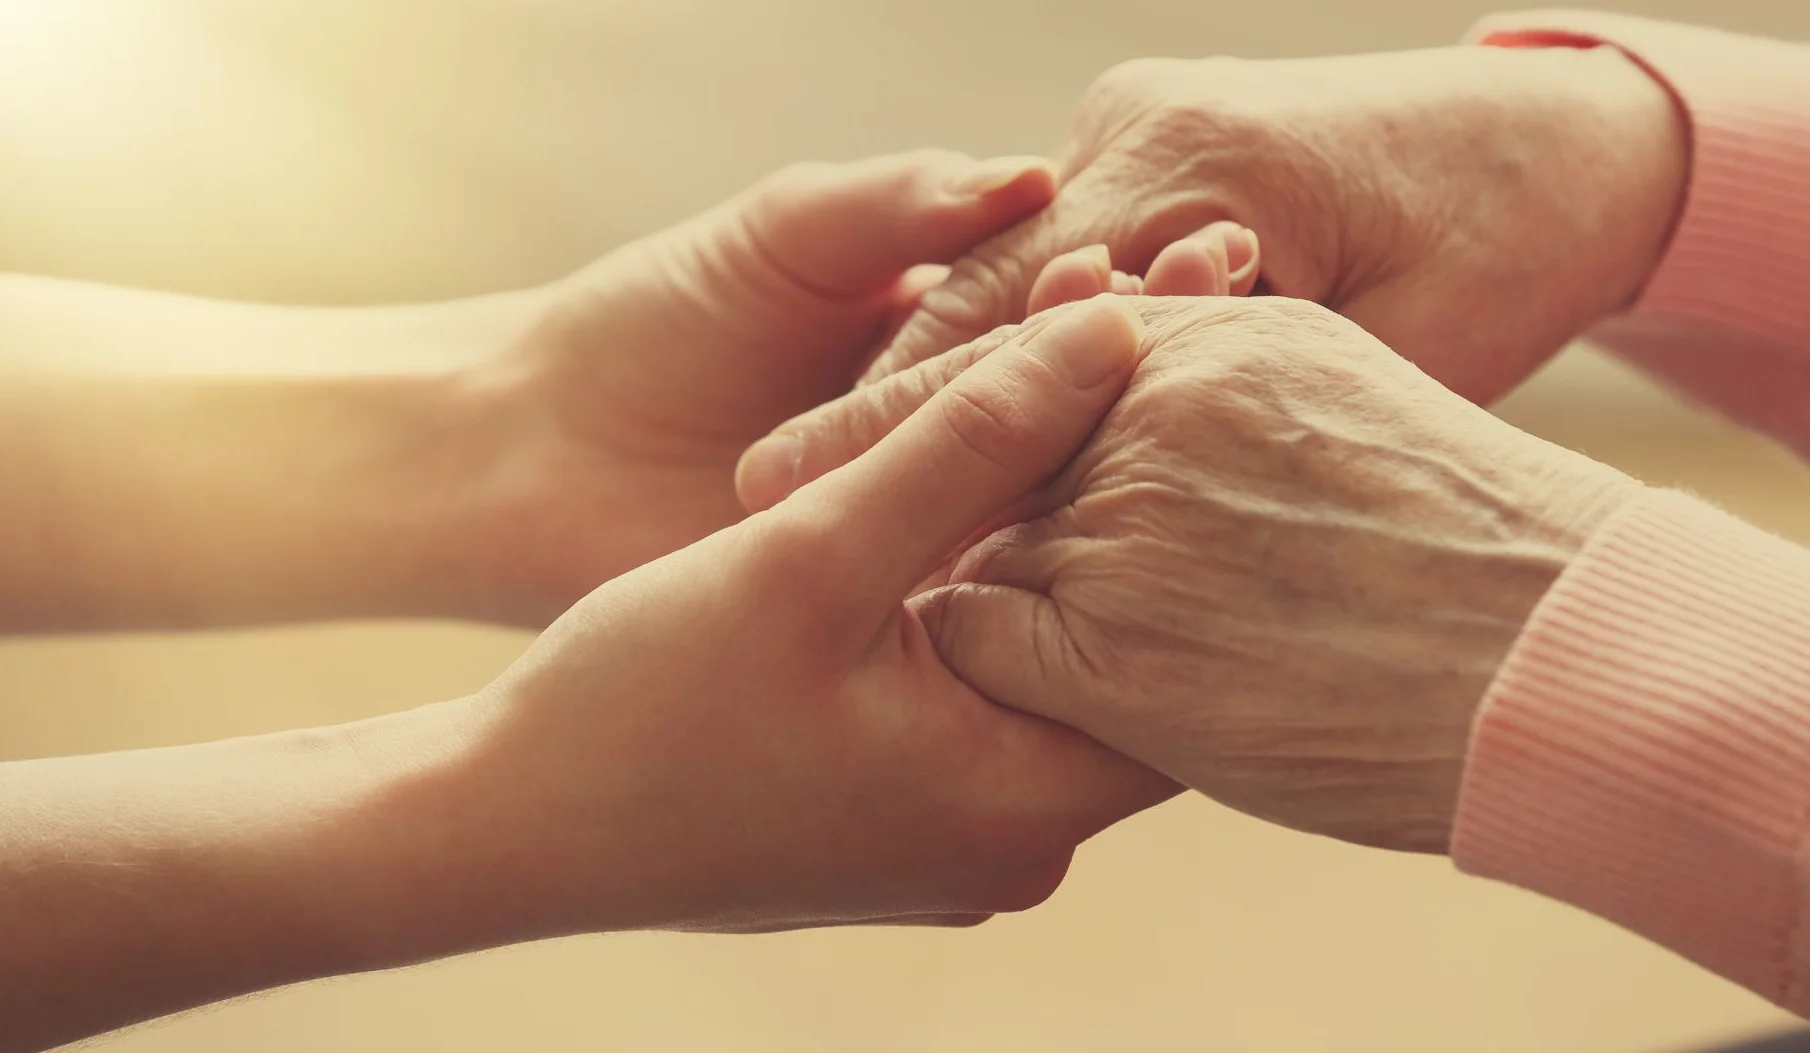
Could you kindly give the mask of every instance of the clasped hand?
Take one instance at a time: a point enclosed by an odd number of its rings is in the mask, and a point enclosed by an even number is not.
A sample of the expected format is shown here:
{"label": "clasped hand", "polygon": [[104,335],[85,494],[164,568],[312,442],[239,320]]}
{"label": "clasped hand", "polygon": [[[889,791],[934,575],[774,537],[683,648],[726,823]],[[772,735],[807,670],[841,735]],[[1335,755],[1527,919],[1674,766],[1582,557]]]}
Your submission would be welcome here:
{"label": "clasped hand", "polygon": [[[1590,534],[1637,486],[1618,473],[1518,432],[1475,407],[1521,380],[1563,342],[1629,301],[1652,266],[1682,195],[1682,134],[1667,94],[1619,53],[1466,49],[1293,63],[1141,62],[1110,72],[1088,95],[1059,182],[1029,184],[1054,202],[957,261],[948,281],[910,292],[921,304],[852,394],[808,410],[867,360],[838,351],[847,372],[766,405],[798,414],[742,456],[736,480],[744,506],[792,515],[823,506],[811,483],[884,448],[914,411],[998,378],[974,366],[1054,326],[1102,326],[1108,306],[1060,306],[1099,293],[1131,294],[1144,331],[1135,377],[1080,453],[1041,486],[1035,472],[965,509],[965,529],[931,532],[910,573],[929,574],[939,554],[959,553],[943,589],[885,600],[977,707],[983,699],[1077,729],[1132,761],[1091,756],[1156,797],[1142,765],[1261,817],[1364,843],[1432,852],[1446,847],[1473,710],[1536,603]],[[1106,792],[1052,843],[1065,852],[1130,799]],[[893,550],[870,533],[848,554],[820,535],[811,544],[848,558],[847,581]],[[986,387],[994,428],[1005,431],[1030,419],[1010,390]],[[889,538],[939,502],[928,490],[922,505],[894,505]],[[919,773],[918,791],[948,779],[954,752]],[[1260,272],[1267,287],[1302,299],[1224,300],[1254,289]],[[587,608],[637,588],[633,574],[587,600]],[[793,566],[790,594],[808,606],[810,576]],[[1036,825],[989,825],[1008,847]],[[887,334],[873,314],[841,336]],[[746,596],[725,585],[721,609],[743,611]],[[736,537],[766,536],[758,518],[735,528]],[[718,451],[762,434],[739,426]],[[667,562],[698,567],[703,556],[687,551]],[[986,223],[967,223],[962,235],[987,239]],[[759,379],[738,373],[730,393]]]}

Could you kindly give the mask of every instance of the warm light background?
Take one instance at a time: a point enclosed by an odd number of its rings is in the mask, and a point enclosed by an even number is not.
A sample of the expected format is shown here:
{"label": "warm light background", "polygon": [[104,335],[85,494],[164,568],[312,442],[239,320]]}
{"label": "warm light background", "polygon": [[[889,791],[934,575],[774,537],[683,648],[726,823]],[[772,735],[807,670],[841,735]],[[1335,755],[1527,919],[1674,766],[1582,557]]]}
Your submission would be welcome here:
{"label": "warm light background", "polygon": [[[1113,61],[1150,54],[1275,56],[1444,44],[1490,6],[1487,0],[1128,0],[1083,4],[1028,0],[91,0],[0,0],[0,267],[234,296],[327,302],[436,297],[545,279],[733,191],[781,162],[938,144],[985,154],[1053,149],[1082,88]],[[1782,1023],[1776,1011],[1633,938],[1557,905],[1460,877],[1440,860],[1395,858],[1272,831],[1191,798],[1124,825],[1083,850],[1070,883],[1046,908],[965,934],[868,931],[736,939],[648,935],[567,941],[272,994],[100,1043],[106,1053],[437,1050],[930,1051],[1666,1051]],[[116,749],[349,719],[464,692],[486,681],[523,645],[523,636],[469,627],[385,625],[212,636],[0,643],[0,757]],[[1656,480],[1684,483],[1757,520],[1810,542],[1810,475],[1773,449],[1681,408],[1602,361],[1573,354],[1506,408],[1513,419]],[[1806,0],[1621,0],[1623,9],[1810,39]]]}

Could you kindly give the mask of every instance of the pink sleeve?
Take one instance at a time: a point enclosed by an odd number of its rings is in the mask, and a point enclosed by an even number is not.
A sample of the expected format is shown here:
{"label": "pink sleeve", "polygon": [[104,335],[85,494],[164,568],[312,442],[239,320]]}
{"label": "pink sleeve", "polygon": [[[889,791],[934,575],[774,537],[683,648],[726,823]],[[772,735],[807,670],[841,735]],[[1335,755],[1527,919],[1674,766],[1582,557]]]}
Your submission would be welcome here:
{"label": "pink sleeve", "polygon": [[1682,494],[1651,489],[1616,513],[1545,596],[1486,695],[1474,732],[1451,846],[1455,863],[1467,872],[1508,881],[1613,920],[1801,1014],[1810,1014],[1810,869],[1805,837],[1810,809],[1810,553]]}
{"label": "pink sleeve", "polygon": [[1471,40],[1505,46],[1618,46],[1668,86],[1690,119],[1693,165],[1689,194],[1670,246],[1633,311],[1604,325],[1593,337],[1670,384],[1810,456],[1810,46],[1596,12],[1526,11],[1491,17],[1472,30]]}

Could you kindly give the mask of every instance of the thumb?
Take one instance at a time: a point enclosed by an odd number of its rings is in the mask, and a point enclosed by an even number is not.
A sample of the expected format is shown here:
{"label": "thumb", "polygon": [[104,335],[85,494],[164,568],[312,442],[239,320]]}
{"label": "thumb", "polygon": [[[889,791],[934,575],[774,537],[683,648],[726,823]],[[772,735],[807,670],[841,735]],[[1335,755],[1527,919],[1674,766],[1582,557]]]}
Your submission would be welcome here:
{"label": "thumb", "polygon": [[743,452],[734,475],[737,494],[745,510],[754,513],[773,506],[810,481],[848,463],[876,445],[964,371],[1015,340],[1031,336],[1044,327],[1048,319],[1034,319],[1023,327],[1006,327],[872,384],[864,385],[785,422]]}
{"label": "thumb", "polygon": [[833,300],[864,298],[884,291],[915,265],[949,261],[1046,206],[1055,193],[1053,165],[1044,158],[1005,157],[978,162],[962,154],[945,151],[919,151],[842,164],[806,163],[789,167],[765,179],[737,204],[750,265],[764,266],[807,293]]}
{"label": "thumb", "polygon": [[[771,507],[802,485],[851,460],[875,444],[958,375],[1017,336],[1026,335],[1048,323],[1051,309],[1111,291],[1115,281],[1126,277],[1112,270],[1110,252],[1102,244],[1056,257],[1038,278],[1030,298],[1040,313],[1021,328],[1002,327],[972,341],[861,386],[785,422],[742,454],[735,475],[736,494],[750,514]],[[1166,277],[1168,295],[1208,295],[1212,289],[1187,287],[1191,276],[1172,262]]]}
{"label": "thumb", "polygon": [[1141,321],[1125,302],[1107,295],[1066,310],[1037,332],[1023,333],[944,388],[867,453],[799,490],[780,510],[816,518],[837,537],[851,540],[825,555],[856,595],[892,608],[975,531],[1061,469],[1083,445],[1127,385],[1141,342]]}
{"label": "thumb", "polygon": [[1087,731],[1073,696],[1085,665],[1066,630],[1056,602],[1047,595],[999,585],[960,582],[914,598],[910,605],[945,666],[975,691],[1002,706],[1043,717]]}

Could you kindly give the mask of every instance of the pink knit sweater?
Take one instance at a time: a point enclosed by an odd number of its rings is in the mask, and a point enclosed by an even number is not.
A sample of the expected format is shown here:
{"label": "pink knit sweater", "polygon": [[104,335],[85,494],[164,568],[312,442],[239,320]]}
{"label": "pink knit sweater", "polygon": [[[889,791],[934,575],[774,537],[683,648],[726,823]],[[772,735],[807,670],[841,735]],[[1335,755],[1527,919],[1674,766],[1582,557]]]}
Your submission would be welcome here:
{"label": "pink knit sweater", "polygon": [[[1652,489],[1613,516],[1543,600],[1488,693],[1475,729],[1453,838],[1457,865],[1564,900],[1637,931],[1801,1014],[1810,1015],[1810,571],[1810,553],[1681,494]],[[1609,15],[1575,12],[1521,12],[1488,20],[1472,34],[1476,41],[1512,46],[1613,44],[1637,59],[1673,90],[1692,123],[1694,167],[1687,203],[1671,245],[1637,307],[1598,334],[1609,346],[1667,381],[1810,456],[1810,47]]]}

